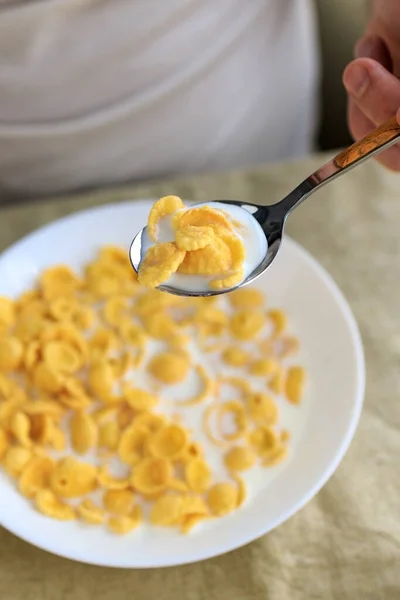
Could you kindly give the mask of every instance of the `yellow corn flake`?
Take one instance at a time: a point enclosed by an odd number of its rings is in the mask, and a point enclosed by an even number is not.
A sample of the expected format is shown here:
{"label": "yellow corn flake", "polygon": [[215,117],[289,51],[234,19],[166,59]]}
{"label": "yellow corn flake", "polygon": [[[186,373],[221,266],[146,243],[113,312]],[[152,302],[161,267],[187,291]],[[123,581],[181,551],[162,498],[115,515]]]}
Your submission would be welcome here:
{"label": "yellow corn flake", "polygon": [[136,425],[134,422],[133,425],[129,426],[123,433],[120,439],[118,447],[118,453],[122,462],[129,465],[137,465],[143,457],[144,453],[144,447],[148,437],[149,433],[148,429],[145,427]]}
{"label": "yellow corn flake", "polygon": [[116,403],[111,405],[99,408],[92,412],[92,416],[96,424],[100,425],[110,420],[115,418],[119,405]]}
{"label": "yellow corn flake", "polygon": [[283,394],[285,390],[285,377],[284,370],[280,364],[277,371],[273,374],[268,383],[269,389],[273,392],[279,395]]}
{"label": "yellow corn flake", "polygon": [[204,500],[198,496],[185,496],[183,499],[181,512],[182,514],[180,521],[180,529],[182,533],[187,534],[199,523],[209,517],[209,510]]}
{"label": "yellow corn flake", "polygon": [[171,317],[165,312],[160,310],[156,312],[146,313],[141,316],[142,323],[147,334],[156,339],[166,340],[178,334],[177,326]]}
{"label": "yellow corn flake", "polygon": [[24,404],[23,404],[22,408],[25,413],[30,416],[33,415],[43,415],[47,416],[52,419],[59,420],[62,418],[65,413],[65,410],[63,406],[57,403],[57,401],[50,399],[37,399],[39,400],[32,401],[32,400]]}
{"label": "yellow corn flake", "polygon": [[127,489],[109,489],[104,492],[103,498],[103,504],[106,510],[112,513],[123,515],[129,515],[132,509],[134,498],[134,494],[131,490]]}
{"label": "yellow corn flake", "polygon": [[152,456],[160,458],[164,457],[171,460],[178,460],[184,453],[188,444],[188,438],[186,430],[182,427],[176,424],[172,424],[161,428],[152,435],[149,438],[147,447]]}
{"label": "yellow corn flake", "polygon": [[93,334],[89,341],[89,353],[92,358],[102,358],[107,356],[109,352],[116,349],[118,345],[118,340],[115,333],[108,329],[102,328],[98,328]]}
{"label": "yellow corn flake", "polygon": [[15,336],[25,343],[32,340],[40,337],[49,326],[48,322],[41,316],[32,315],[28,314],[21,317],[18,320],[15,327],[14,334]]}
{"label": "yellow corn flake", "polygon": [[70,420],[70,434],[71,444],[74,451],[79,454],[85,454],[96,445],[97,435],[97,427],[91,415],[81,410],[77,410],[72,416]]}
{"label": "yellow corn flake", "polygon": [[5,327],[10,327],[15,324],[16,312],[16,307],[14,302],[10,299],[4,296],[0,296],[0,326]]}
{"label": "yellow corn flake", "polygon": [[129,406],[138,412],[147,411],[151,411],[158,402],[158,398],[145,390],[138,388],[132,388],[127,384],[123,386],[123,395],[125,400]]}
{"label": "yellow corn flake", "polygon": [[75,511],[73,507],[59,500],[51,490],[47,489],[40,489],[36,495],[35,500],[36,505],[39,511],[46,516],[59,520],[63,520],[63,521],[75,519]]}
{"label": "yellow corn flake", "polygon": [[244,269],[240,268],[236,270],[229,276],[211,281],[209,285],[210,288],[216,290],[229,289],[234,287],[238,285],[243,281],[244,275]]}
{"label": "yellow corn flake", "polygon": [[107,324],[115,327],[119,324],[122,319],[127,318],[128,314],[128,301],[126,297],[122,296],[117,296],[111,298],[107,300],[102,310],[102,315]]}
{"label": "yellow corn flake", "polygon": [[275,450],[279,443],[278,436],[271,428],[267,427],[259,426],[251,432],[248,436],[248,440],[250,444],[254,449],[257,454],[262,457],[268,455],[271,451]]}
{"label": "yellow corn flake", "polygon": [[9,439],[7,434],[4,430],[0,428],[0,460],[3,458],[6,452],[9,445]]}
{"label": "yellow corn flake", "polygon": [[230,269],[235,272],[240,270],[243,274],[243,263],[245,259],[246,255],[245,247],[243,242],[241,238],[237,235],[233,233],[229,232],[223,232],[220,236],[229,249],[231,254],[231,258]]}
{"label": "yellow corn flake", "polygon": [[97,487],[97,474],[96,467],[87,463],[80,462],[72,456],[68,456],[58,461],[50,477],[50,487],[56,495],[65,498],[72,498],[81,496],[92,492]]}
{"label": "yellow corn flake", "polygon": [[297,352],[299,348],[299,340],[292,336],[283,336],[276,339],[274,345],[273,351],[276,358],[281,359],[287,358]]}
{"label": "yellow corn flake", "polygon": [[293,404],[299,404],[302,398],[305,381],[305,376],[306,374],[304,368],[297,366],[293,366],[288,369],[285,384],[285,393],[288,400]]}
{"label": "yellow corn flake", "polygon": [[[135,412],[130,406],[125,403],[119,406],[117,417],[117,423],[121,430],[123,430],[132,424],[135,414]],[[135,420],[135,426],[137,423],[137,417]]]}
{"label": "yellow corn flake", "polygon": [[14,393],[18,387],[16,383],[8,377],[2,373],[0,373],[0,400],[6,400],[10,398]]}
{"label": "yellow corn flake", "polygon": [[74,317],[75,312],[78,308],[78,304],[75,298],[67,297],[59,297],[49,303],[48,310],[48,314],[56,321],[72,321]]}
{"label": "yellow corn flake", "polygon": [[238,490],[232,483],[226,482],[215,484],[208,492],[207,497],[207,501],[213,514],[217,516],[224,516],[232,512],[236,509],[238,501]]}
{"label": "yellow corn flake", "polygon": [[238,367],[242,367],[249,363],[251,359],[251,355],[247,352],[238,347],[230,346],[224,350],[221,356],[222,360],[227,364],[231,366]]}
{"label": "yellow corn flake", "polygon": [[201,390],[197,394],[190,398],[184,401],[180,402],[180,406],[192,406],[200,403],[207,399],[211,395],[214,390],[214,382],[210,378],[202,365],[196,365],[195,370],[201,384]]}
{"label": "yellow corn flake", "polygon": [[234,314],[230,322],[230,331],[235,338],[244,341],[248,341],[257,337],[265,325],[265,318],[262,312],[255,310],[240,310]]}
{"label": "yellow corn flake", "polygon": [[262,292],[255,288],[244,287],[238,290],[229,293],[228,298],[232,306],[236,309],[246,310],[249,309],[259,309],[263,306],[264,302],[264,297]]}
{"label": "yellow corn flake", "polygon": [[157,431],[165,425],[166,425],[166,419],[164,415],[153,413],[139,413],[135,418],[134,424],[138,427],[142,427],[147,428],[148,432],[153,433]]}
{"label": "yellow corn flake", "polygon": [[54,341],[55,342],[50,342],[44,345],[43,352],[43,361],[52,371],[68,374],[74,373],[80,369],[82,365],[81,357],[74,347],[66,342]]}
{"label": "yellow corn flake", "polygon": [[88,357],[88,345],[86,339],[76,327],[76,326],[70,323],[56,323],[44,331],[41,336],[41,340],[43,344],[47,344],[49,342],[53,342],[57,341],[69,344],[76,351],[83,361]]}
{"label": "yellow corn flake", "polygon": [[248,399],[248,405],[251,418],[257,423],[265,425],[274,425],[278,419],[278,408],[273,398],[261,392],[255,392],[250,395]]}
{"label": "yellow corn flake", "polygon": [[109,363],[113,370],[114,378],[118,380],[122,379],[130,369],[132,361],[131,353],[125,352],[119,356],[114,358],[109,359]]}
{"label": "yellow corn flake", "polygon": [[66,446],[66,437],[64,431],[57,427],[53,426],[50,431],[49,435],[48,444],[55,450],[60,452],[65,450]]}
{"label": "yellow corn flake", "polygon": [[185,516],[181,524],[181,532],[184,534],[188,534],[194,527],[207,518],[207,515],[200,515],[196,514],[194,515],[189,515]]}
{"label": "yellow corn flake", "polygon": [[76,328],[86,330],[90,329],[94,325],[95,319],[95,312],[90,308],[86,306],[80,306],[74,311],[73,318],[73,323]]}
{"label": "yellow corn flake", "polygon": [[30,427],[29,432],[29,436],[32,441],[36,444],[44,445],[47,444],[51,444],[53,437],[53,432],[54,424],[52,420],[49,415],[41,413],[29,415]]}
{"label": "yellow corn flake", "polygon": [[146,458],[138,464],[134,468],[131,480],[134,490],[140,493],[147,494],[156,494],[164,491],[167,487],[169,482],[173,476],[173,470],[172,463],[168,460],[164,458]]}
{"label": "yellow corn flake", "polygon": [[18,369],[22,361],[24,352],[24,347],[22,343],[18,338],[13,336],[3,337],[0,341],[0,370],[7,371],[14,370]]}
{"label": "yellow corn flake", "polygon": [[86,523],[95,525],[104,523],[105,519],[105,511],[94,503],[91,499],[85,499],[77,506],[76,510],[79,517]]}
{"label": "yellow corn flake", "polygon": [[200,207],[191,208],[176,214],[173,219],[173,225],[176,231],[180,230],[184,227],[191,226],[201,227],[206,226],[212,228],[215,232],[220,233],[223,231],[233,231],[232,225],[228,217],[220,210],[207,206],[202,206]]}
{"label": "yellow corn flake", "polygon": [[202,458],[204,453],[202,446],[196,442],[190,442],[186,448],[184,454],[180,457],[180,461],[184,464],[187,464],[193,460],[193,459]]}
{"label": "yellow corn flake", "polygon": [[222,395],[221,394],[221,387],[224,385],[231,387],[238,391],[242,397],[242,398],[246,398],[251,392],[251,387],[248,381],[242,377],[220,377],[218,381],[218,396]]}
{"label": "yellow corn flake", "polygon": [[275,449],[271,450],[263,459],[262,464],[265,467],[270,467],[275,466],[280,463],[286,458],[288,451],[287,447],[278,445]]}
{"label": "yellow corn flake", "polygon": [[37,493],[42,489],[48,486],[49,481],[54,468],[54,462],[49,456],[33,456],[26,464],[23,469],[19,479],[19,489],[24,496],[28,498],[34,498]]}
{"label": "yellow corn flake", "polygon": [[[11,476],[16,477],[20,475],[26,465],[32,457],[32,452],[29,448],[17,446],[9,446],[6,438],[7,443],[3,448],[3,465],[5,469]],[[4,443],[4,437],[3,438],[3,445]],[[5,436],[4,431],[3,436]]]}
{"label": "yellow corn flake", "polygon": [[191,515],[196,515],[209,516],[209,509],[205,501],[201,496],[194,495],[190,495],[186,495],[182,497],[182,507],[181,511],[184,518]]}
{"label": "yellow corn flake", "polygon": [[220,439],[214,434],[212,424],[211,426],[211,421],[214,413],[219,413],[219,406],[215,404],[210,404],[205,410],[203,416],[203,426],[206,434],[209,440],[214,444],[221,447],[226,445],[226,440]]}
{"label": "yellow corn flake", "polygon": [[105,448],[112,452],[117,450],[120,437],[121,431],[116,421],[108,421],[99,425],[98,434],[98,447]]}
{"label": "yellow corn flake", "polygon": [[58,297],[63,297],[71,295],[78,289],[81,287],[81,282],[71,269],[64,265],[60,265],[48,269],[42,272],[39,281],[40,286],[43,296],[46,300],[52,300]]}
{"label": "yellow corn flake", "polygon": [[172,478],[168,483],[168,489],[180,492],[187,492],[189,489],[187,485],[184,481],[181,480],[176,478]]}
{"label": "yellow corn flake", "polygon": [[285,429],[284,428],[281,432],[280,438],[280,442],[283,444],[287,443],[290,440],[291,436],[289,431]]}
{"label": "yellow corn flake", "polygon": [[10,421],[14,415],[24,403],[26,399],[22,396],[17,394],[14,396],[12,396],[5,401],[0,404],[0,425],[7,427],[10,425]]}
{"label": "yellow corn flake", "polygon": [[91,393],[103,402],[109,402],[114,400],[113,391],[114,383],[115,379],[112,367],[107,361],[99,361],[92,365],[89,371],[89,386]]}
{"label": "yellow corn flake", "polygon": [[53,369],[44,362],[40,362],[33,370],[33,379],[34,383],[39,390],[45,392],[52,394],[52,393],[56,393],[62,390],[64,381],[64,376],[57,371]]}
{"label": "yellow corn flake", "polygon": [[148,364],[148,371],[153,377],[165,384],[171,385],[179,383],[185,379],[188,373],[190,367],[190,363],[186,355],[177,351],[166,351],[154,355]]}
{"label": "yellow corn flake", "polygon": [[182,517],[184,503],[182,495],[168,494],[162,496],[155,501],[150,512],[150,522],[155,525],[166,526],[173,526],[178,524]]}
{"label": "yellow corn flake", "polygon": [[182,260],[178,269],[179,273],[190,275],[196,274],[199,275],[219,275],[229,270],[231,263],[231,255],[229,247],[222,239],[215,237],[212,243],[201,249],[187,252]]}
{"label": "yellow corn flake", "polygon": [[31,373],[41,360],[42,352],[42,345],[36,340],[28,342],[24,348],[23,365],[26,371]]}
{"label": "yellow corn flake", "polygon": [[206,461],[201,458],[195,458],[187,463],[185,470],[185,476],[186,480],[189,485],[191,490],[197,493],[202,493],[206,491],[209,487],[211,482],[211,471],[209,466]]}
{"label": "yellow corn flake", "polygon": [[171,275],[177,271],[185,257],[185,252],[177,247],[175,243],[171,242],[158,244],[149,248],[143,261],[141,262],[138,275],[139,282],[148,287],[155,288],[168,280]]}
{"label": "yellow corn flake", "polygon": [[195,324],[203,336],[207,337],[210,336],[221,336],[225,331],[228,325],[228,315],[223,310],[212,307],[205,305],[207,306],[200,306],[199,310],[195,313],[194,322]]}
{"label": "yellow corn flake", "polygon": [[271,358],[266,358],[262,359],[258,359],[252,362],[249,367],[249,372],[253,375],[258,377],[274,375],[279,369],[279,365],[275,359]]}
{"label": "yellow corn flake", "polygon": [[134,309],[135,314],[142,316],[147,313],[156,312],[162,309],[171,308],[179,305],[181,301],[177,296],[173,296],[155,289],[149,289],[151,290],[146,290],[135,300]]}
{"label": "yellow corn flake", "polygon": [[165,217],[171,215],[179,210],[183,209],[184,205],[181,199],[178,196],[170,195],[161,198],[156,202],[154,204],[149,213],[147,226],[150,239],[155,243],[157,240],[157,229],[160,220]]}
{"label": "yellow corn flake", "polygon": [[108,521],[108,526],[111,531],[116,534],[122,535],[128,533],[139,526],[143,519],[141,507],[138,505],[134,506],[130,515],[126,516],[125,515],[111,516]]}
{"label": "yellow corn flake", "polygon": [[57,397],[61,404],[62,404],[69,408],[74,409],[80,410],[90,405],[91,401],[84,388],[81,382],[77,380],[72,378],[68,378],[63,381],[61,389],[57,396]]}
{"label": "yellow corn flake", "polygon": [[245,483],[242,477],[240,477],[237,473],[233,472],[232,477],[235,481],[237,485],[237,490],[238,494],[237,501],[237,508],[240,508],[245,502],[247,498],[247,488]]}
{"label": "yellow corn flake", "polygon": [[208,245],[213,243],[214,237],[214,232],[212,228],[207,226],[195,226],[190,225],[177,229],[175,237],[176,243],[179,248],[186,251],[192,251],[204,248]]}
{"label": "yellow corn flake", "polygon": [[30,438],[30,430],[31,424],[28,416],[20,411],[18,411],[12,416],[10,424],[10,429],[17,442],[22,446],[29,448],[32,444],[32,440]]}
{"label": "yellow corn flake", "polygon": [[[239,401],[229,401],[222,404],[218,407],[219,425],[222,437],[226,440],[232,441],[243,437],[247,430],[247,419],[244,407]],[[224,419],[225,415],[230,413],[233,419],[233,424],[235,428],[235,432],[228,432],[224,431]]]}
{"label": "yellow corn flake", "polygon": [[123,490],[129,487],[130,483],[129,479],[125,478],[115,477],[110,474],[106,465],[104,465],[98,470],[97,477],[97,481],[100,486],[105,489],[110,490]]}
{"label": "yellow corn flake", "polygon": [[286,329],[287,323],[287,317],[283,310],[276,309],[268,311],[267,315],[273,326],[274,330],[274,335],[280,335]]}
{"label": "yellow corn flake", "polygon": [[146,335],[142,328],[129,320],[123,320],[118,326],[119,332],[122,338],[127,344],[137,348],[143,349],[145,347],[147,339]]}
{"label": "yellow corn flake", "polygon": [[256,461],[256,454],[249,447],[245,446],[235,446],[228,451],[225,456],[225,464],[228,469],[232,471],[242,471],[247,470],[253,467]]}

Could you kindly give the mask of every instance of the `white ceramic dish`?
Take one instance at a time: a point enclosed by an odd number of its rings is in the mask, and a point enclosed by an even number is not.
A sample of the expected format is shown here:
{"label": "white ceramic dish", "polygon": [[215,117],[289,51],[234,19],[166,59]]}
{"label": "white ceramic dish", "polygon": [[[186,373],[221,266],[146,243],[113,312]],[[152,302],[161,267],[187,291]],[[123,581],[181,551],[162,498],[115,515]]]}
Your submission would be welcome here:
{"label": "white ceramic dish", "polygon": [[[55,554],[79,561],[106,566],[128,568],[150,568],[182,564],[201,560],[230,551],[265,534],[289,518],[316,494],[334,472],[345,453],[354,434],[362,406],[365,376],[362,346],[357,326],[347,303],[331,278],[313,258],[290,239],[286,239],[278,257],[266,274],[257,280],[257,286],[267,293],[269,304],[284,308],[290,316],[292,332],[301,339],[301,353],[297,359],[307,368],[309,381],[303,405],[290,417],[290,428],[293,434],[290,458],[274,470],[264,470],[245,505],[233,515],[203,524],[186,537],[175,531],[144,526],[130,535],[119,537],[108,533],[105,528],[85,526],[76,522],[64,523],[48,519],[37,513],[17,491],[6,475],[0,472],[0,523],[7,529],[28,542]],[[77,213],[47,226],[31,234],[4,252],[0,258],[0,295],[16,296],[33,284],[35,278],[43,268],[61,262],[78,269],[104,244],[119,244],[127,248],[135,234],[145,223],[150,205],[148,200],[107,206]]]}

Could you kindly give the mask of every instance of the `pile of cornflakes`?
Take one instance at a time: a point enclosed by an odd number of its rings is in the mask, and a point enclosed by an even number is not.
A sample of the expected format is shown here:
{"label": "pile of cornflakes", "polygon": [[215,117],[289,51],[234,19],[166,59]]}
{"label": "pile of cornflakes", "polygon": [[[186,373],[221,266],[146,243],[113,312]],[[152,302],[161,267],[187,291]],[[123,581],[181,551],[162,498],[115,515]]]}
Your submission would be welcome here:
{"label": "pile of cornflakes", "polygon": [[[210,280],[209,287],[214,290],[229,289],[239,284],[244,278],[243,264],[245,259],[245,248],[242,240],[235,231],[235,223],[223,211],[207,206],[186,209],[181,199],[176,196],[165,196],[157,201],[151,209],[148,220],[148,233],[154,245],[149,248],[139,270],[139,281],[147,287],[155,288],[168,280],[176,272],[188,275],[199,275],[215,278]],[[167,217],[171,218],[175,240],[170,242],[158,243],[158,228],[160,221]]]}
{"label": "pile of cornflakes", "polygon": [[[185,533],[200,521],[229,514],[246,500],[246,486],[241,473],[257,464],[270,467],[285,459],[289,433],[279,427],[278,405],[273,394],[280,395],[295,405],[301,401],[305,375],[303,368],[284,361],[297,350],[298,341],[286,333],[286,316],[281,310],[266,310],[263,295],[256,289],[245,288],[227,295],[228,300],[181,298],[141,287],[123,249],[105,246],[80,276],[63,264],[47,269],[40,276],[37,286],[14,300],[0,297],[0,458],[2,467],[15,481],[19,491],[45,515],[60,520],[79,519],[89,524],[106,524],[111,531],[121,535],[135,529],[145,519],[158,526],[178,527]],[[206,448],[195,439],[195,434],[183,425],[185,413],[194,407],[202,409],[204,433],[223,457],[227,477],[219,482],[208,461]],[[192,375],[198,379],[198,391],[177,404],[176,416],[163,415],[163,395]],[[220,359],[221,370],[234,368],[235,376],[212,374],[195,359],[194,347],[214,362]],[[252,389],[255,380],[264,382],[264,393]],[[224,389],[232,390],[230,400],[223,399]]]}

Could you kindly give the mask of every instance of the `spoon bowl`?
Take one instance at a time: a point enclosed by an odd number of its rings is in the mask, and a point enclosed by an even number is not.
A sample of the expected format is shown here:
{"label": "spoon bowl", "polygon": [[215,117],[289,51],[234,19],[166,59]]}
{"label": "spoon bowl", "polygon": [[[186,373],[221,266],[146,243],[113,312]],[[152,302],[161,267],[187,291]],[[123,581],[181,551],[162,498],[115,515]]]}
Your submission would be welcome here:
{"label": "spoon bowl", "polygon": [[[181,296],[209,297],[223,294],[247,285],[261,275],[271,264],[277,255],[282,241],[286,219],[293,210],[312,194],[331,181],[346,173],[366,160],[388,148],[400,139],[400,126],[397,122],[396,117],[392,117],[369,134],[338,154],[303,181],[297,187],[278,203],[267,206],[253,204],[235,200],[220,200],[211,202],[223,205],[234,205],[249,212],[260,225],[266,238],[267,246],[265,257],[255,268],[245,280],[235,287],[221,290],[211,290],[197,291],[180,289],[168,284],[159,285],[158,290]],[[130,260],[134,270],[138,273],[143,256],[145,227],[135,237],[130,248]],[[210,201],[198,204],[210,204]]]}

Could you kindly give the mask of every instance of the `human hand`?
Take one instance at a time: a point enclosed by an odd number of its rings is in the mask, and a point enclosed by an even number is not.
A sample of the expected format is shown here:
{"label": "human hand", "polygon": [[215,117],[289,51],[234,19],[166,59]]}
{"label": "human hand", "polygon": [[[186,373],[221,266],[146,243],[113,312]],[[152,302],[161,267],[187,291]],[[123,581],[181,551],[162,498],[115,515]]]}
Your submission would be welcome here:
{"label": "human hand", "polygon": [[[371,16],[364,35],[356,45],[355,50],[356,59],[347,66],[344,72],[343,81],[349,95],[348,104],[348,118],[349,128],[353,136],[357,140],[367,134],[374,128],[396,113],[399,124],[400,122],[400,42],[400,0],[374,0]],[[393,170],[400,171],[400,145],[396,145],[380,155],[378,161]]]}

